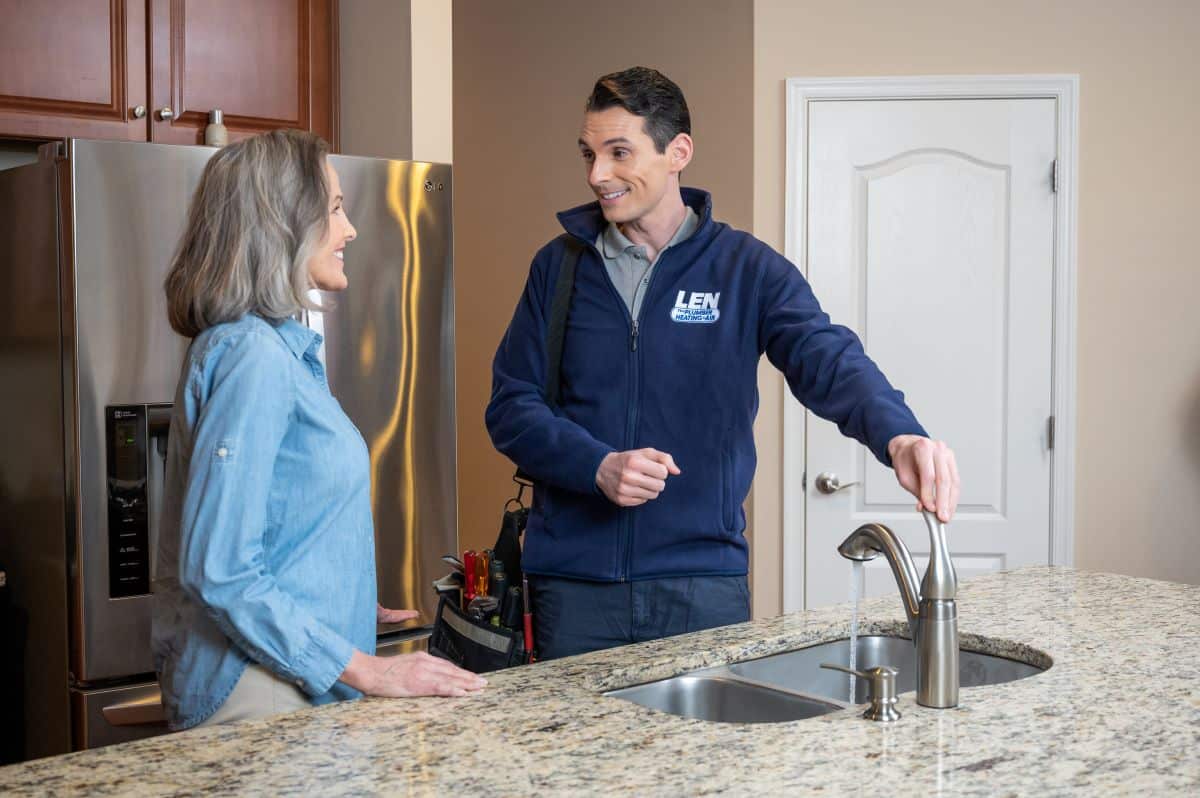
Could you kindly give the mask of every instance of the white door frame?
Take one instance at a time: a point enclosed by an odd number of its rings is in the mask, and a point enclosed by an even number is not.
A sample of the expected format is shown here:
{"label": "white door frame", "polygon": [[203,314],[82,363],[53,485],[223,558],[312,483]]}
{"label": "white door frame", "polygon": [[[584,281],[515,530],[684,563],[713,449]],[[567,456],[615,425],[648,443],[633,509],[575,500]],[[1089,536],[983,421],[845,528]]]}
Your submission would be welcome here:
{"label": "white door frame", "polygon": [[[1055,421],[1051,473],[1050,544],[1049,563],[1059,565],[1074,565],[1074,510],[1076,391],[1077,154],[1079,75],[1056,75],[887,77],[879,78],[793,78],[787,80],[787,181],[785,204],[785,255],[808,277],[807,244],[807,156],[809,103],[815,101],[893,99],[993,99],[1050,98],[1056,100],[1057,128],[1057,186],[1054,237],[1052,404]],[[791,394],[784,382],[783,456],[783,602],[785,611],[803,607],[806,548],[805,511],[806,491],[795,489],[804,481],[805,411]]]}

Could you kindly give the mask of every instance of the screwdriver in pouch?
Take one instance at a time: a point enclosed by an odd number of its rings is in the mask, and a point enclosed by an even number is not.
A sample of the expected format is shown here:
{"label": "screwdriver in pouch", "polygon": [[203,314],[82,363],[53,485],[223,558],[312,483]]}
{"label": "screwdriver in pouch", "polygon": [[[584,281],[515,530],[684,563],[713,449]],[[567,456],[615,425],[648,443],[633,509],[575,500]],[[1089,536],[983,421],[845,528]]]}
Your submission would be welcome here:
{"label": "screwdriver in pouch", "polygon": [[530,602],[528,579],[524,574],[522,580],[523,620],[523,627],[525,650],[525,654],[528,661],[533,661],[533,617]]}
{"label": "screwdriver in pouch", "polygon": [[476,559],[475,570],[476,577],[475,582],[475,595],[480,596],[488,596],[490,550],[481,551]]}
{"label": "screwdriver in pouch", "polygon": [[469,602],[476,596],[476,565],[477,553],[473,550],[466,550],[463,555],[463,561],[465,581],[463,591],[463,605],[462,609],[465,611]]}

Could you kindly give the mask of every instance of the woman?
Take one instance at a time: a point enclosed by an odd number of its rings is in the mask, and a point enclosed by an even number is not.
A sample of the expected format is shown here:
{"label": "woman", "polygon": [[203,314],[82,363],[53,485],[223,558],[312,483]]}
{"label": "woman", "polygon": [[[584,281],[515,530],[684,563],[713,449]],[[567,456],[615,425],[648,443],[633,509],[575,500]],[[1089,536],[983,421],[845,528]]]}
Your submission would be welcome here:
{"label": "woman", "polygon": [[169,727],[176,729],[262,716],[365,694],[382,696],[463,695],[486,684],[480,677],[424,653],[388,658],[373,657],[376,621],[395,623],[417,613],[377,606],[368,453],[361,435],[331,395],[318,353],[322,337],[294,319],[304,308],[319,309],[308,297],[312,288],[338,292],[347,286],[342,251],[357,235],[343,208],[339,177],[327,161],[324,141],[300,131],[275,131],[224,147],[209,160],[192,201],[188,222],[165,284],[171,327],[192,340],[179,381],[172,418],[155,590],[154,651]]}

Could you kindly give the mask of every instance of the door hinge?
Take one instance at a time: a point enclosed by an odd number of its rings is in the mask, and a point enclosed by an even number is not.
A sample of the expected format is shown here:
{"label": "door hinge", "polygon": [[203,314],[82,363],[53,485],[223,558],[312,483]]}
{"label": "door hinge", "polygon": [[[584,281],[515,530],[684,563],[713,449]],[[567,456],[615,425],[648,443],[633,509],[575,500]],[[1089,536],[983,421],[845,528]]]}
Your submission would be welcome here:
{"label": "door hinge", "polygon": [[802,473],[801,482],[802,489],[802,493],[805,493],[807,489],[807,475],[806,471]]}
{"label": "door hinge", "polygon": [[1059,187],[1059,177],[1058,162],[1056,158],[1052,163],[1052,193],[1058,193]]}
{"label": "door hinge", "polygon": [[1047,422],[1047,446],[1048,450],[1053,450],[1055,443],[1055,416],[1049,416]]}

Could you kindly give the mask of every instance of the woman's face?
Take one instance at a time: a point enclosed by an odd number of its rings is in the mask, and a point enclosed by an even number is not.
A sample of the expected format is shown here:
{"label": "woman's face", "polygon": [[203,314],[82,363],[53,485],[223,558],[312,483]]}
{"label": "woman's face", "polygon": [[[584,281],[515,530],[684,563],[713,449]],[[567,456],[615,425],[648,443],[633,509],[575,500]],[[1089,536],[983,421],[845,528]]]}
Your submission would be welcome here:
{"label": "woman's face", "polygon": [[318,288],[325,291],[340,291],[346,288],[348,283],[344,270],[343,254],[345,246],[356,237],[356,230],[350,222],[344,209],[342,191],[337,173],[327,161],[325,166],[329,192],[329,222],[326,234],[318,246],[309,263],[309,272],[312,283]]}

